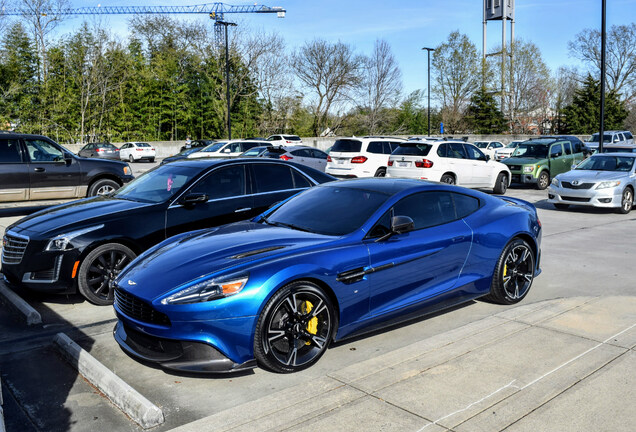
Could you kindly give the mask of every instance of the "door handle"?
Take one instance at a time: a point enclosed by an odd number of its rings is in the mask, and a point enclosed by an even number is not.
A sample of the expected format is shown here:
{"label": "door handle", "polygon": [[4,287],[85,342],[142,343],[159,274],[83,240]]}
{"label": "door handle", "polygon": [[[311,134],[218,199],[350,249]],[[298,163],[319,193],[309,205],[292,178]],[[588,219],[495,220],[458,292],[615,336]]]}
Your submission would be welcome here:
{"label": "door handle", "polygon": [[454,243],[457,243],[463,241],[465,237],[466,236],[458,236],[451,239],[453,240],[450,240]]}
{"label": "door handle", "polygon": [[38,172],[45,172],[45,168],[39,167],[37,167],[33,169],[35,170],[33,171]]}
{"label": "door handle", "polygon": [[251,208],[240,208],[238,209],[237,209],[233,212],[238,213],[243,212],[251,210]]}

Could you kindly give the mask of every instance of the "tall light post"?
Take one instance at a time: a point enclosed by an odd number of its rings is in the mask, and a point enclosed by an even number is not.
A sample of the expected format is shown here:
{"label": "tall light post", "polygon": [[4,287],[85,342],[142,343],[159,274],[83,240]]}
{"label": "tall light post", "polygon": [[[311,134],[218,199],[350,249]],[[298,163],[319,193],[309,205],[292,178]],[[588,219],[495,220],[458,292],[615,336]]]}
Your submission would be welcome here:
{"label": "tall light post", "polygon": [[431,134],[430,129],[430,55],[431,51],[435,51],[434,50],[433,48],[423,47],[422,50],[426,50],[427,51],[428,63],[428,88],[427,92],[428,100],[428,110],[427,108],[428,114],[428,130],[427,134],[430,138]]}
{"label": "tall light post", "polygon": [[601,67],[600,90],[600,120],[599,143],[598,153],[603,153],[604,131],[605,100],[605,85],[606,63],[606,0],[602,0],[602,15],[601,38]]}
{"label": "tall light post", "polygon": [[235,23],[218,20],[215,23],[215,25],[221,25],[225,27],[225,63],[226,85],[227,114],[228,135],[228,139],[231,140],[232,138],[231,126],[230,99],[230,84],[229,61],[229,45],[228,30],[228,26],[237,26],[237,24]]}

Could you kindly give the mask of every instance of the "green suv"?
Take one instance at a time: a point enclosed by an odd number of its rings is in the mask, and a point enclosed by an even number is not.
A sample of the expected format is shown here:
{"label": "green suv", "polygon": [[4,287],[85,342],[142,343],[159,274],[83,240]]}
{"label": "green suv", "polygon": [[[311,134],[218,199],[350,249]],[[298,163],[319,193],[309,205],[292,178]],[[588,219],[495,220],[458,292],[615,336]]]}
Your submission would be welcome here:
{"label": "green suv", "polygon": [[542,190],[547,188],[550,183],[552,177],[570,170],[585,158],[581,148],[573,145],[571,141],[564,138],[539,138],[526,141],[520,144],[510,158],[500,161],[509,167],[512,176],[511,183],[535,184],[538,189]]}

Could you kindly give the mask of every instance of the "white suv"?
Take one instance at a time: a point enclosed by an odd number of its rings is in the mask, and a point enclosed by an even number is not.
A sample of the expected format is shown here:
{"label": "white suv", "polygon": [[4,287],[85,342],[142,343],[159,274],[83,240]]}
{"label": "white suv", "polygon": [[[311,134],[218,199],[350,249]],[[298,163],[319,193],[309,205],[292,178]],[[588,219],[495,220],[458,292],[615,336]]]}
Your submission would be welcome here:
{"label": "white suv", "polygon": [[407,141],[399,138],[381,137],[364,137],[362,138],[353,137],[337,139],[329,152],[327,163],[326,173],[336,177],[345,178],[368,177],[384,177],[386,174],[389,155],[403,143]]}
{"label": "white suv", "polygon": [[436,142],[430,141],[410,141],[401,144],[389,158],[387,174],[388,177],[401,177],[423,179],[476,188],[491,188],[495,194],[504,194],[510,184],[511,176],[509,168],[504,164],[493,160],[486,156],[476,147],[470,143],[451,141]]}

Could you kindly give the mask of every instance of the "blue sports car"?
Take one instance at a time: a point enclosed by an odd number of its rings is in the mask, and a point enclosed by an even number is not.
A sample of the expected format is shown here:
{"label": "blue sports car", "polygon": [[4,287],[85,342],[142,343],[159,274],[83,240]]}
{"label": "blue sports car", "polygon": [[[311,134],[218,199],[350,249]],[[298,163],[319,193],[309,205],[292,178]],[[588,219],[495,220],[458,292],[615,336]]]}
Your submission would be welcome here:
{"label": "blue sports car", "polygon": [[513,304],[524,298],[539,271],[541,226],[534,206],[522,200],[492,196],[473,190],[418,180],[369,178],[328,183],[303,192],[252,220],[183,234],[165,241],[136,258],[115,280],[115,308],[119,320],[114,331],[119,345],[131,355],[171,369],[193,372],[220,372],[235,371],[259,365],[276,372],[294,372],[309,367],[321,357],[331,341],[343,339],[390,322],[438,310],[484,296],[498,303]]}

